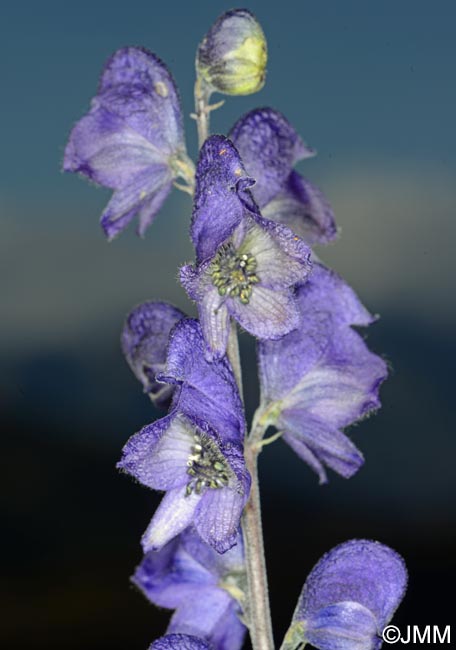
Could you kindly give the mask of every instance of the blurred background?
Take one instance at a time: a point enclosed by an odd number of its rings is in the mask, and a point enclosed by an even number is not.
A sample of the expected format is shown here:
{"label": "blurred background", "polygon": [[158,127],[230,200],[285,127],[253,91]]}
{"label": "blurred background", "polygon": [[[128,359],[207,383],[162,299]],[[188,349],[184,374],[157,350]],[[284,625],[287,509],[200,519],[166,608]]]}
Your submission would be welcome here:
{"label": "blurred background", "polygon": [[[115,465],[126,438],[157,416],[120,354],[119,335],[126,312],[145,299],[167,299],[194,313],[176,279],[176,267],[193,257],[187,234],[191,207],[188,197],[176,191],[142,241],[130,229],[110,245],[105,241],[97,220],[110,194],[59,170],[70,126],[87,110],[103,61],[121,45],[143,45],[155,51],[171,68],[180,88],[186,117],[192,110],[193,62],[196,45],[214,19],[231,5],[221,1],[177,2],[80,0],[74,3],[41,0],[3,6],[0,40],[2,147],[0,185],[1,339],[2,491],[2,553],[0,645],[9,649],[143,650],[165,630],[169,614],[151,607],[128,581],[141,556],[139,540],[160,497],[116,472]],[[333,204],[342,233],[340,241],[318,253],[354,287],[368,308],[382,317],[368,332],[370,346],[389,360],[392,375],[382,390],[383,408],[376,416],[349,431],[368,459],[363,469],[348,482],[332,474],[329,485],[320,488],[310,470],[280,441],[266,449],[260,461],[266,542],[275,630],[278,642],[288,624],[305,576],[323,552],[349,537],[369,537],[390,544],[405,557],[410,573],[409,593],[394,620],[398,626],[454,623],[456,452],[454,390],[456,304],[454,300],[455,209],[456,9],[454,2],[397,1],[255,0],[246,3],[263,25],[270,46],[267,86],[257,95],[229,100],[213,117],[213,131],[226,132],[239,115],[260,104],[280,108],[319,155],[299,166],[300,171],[323,189]],[[257,396],[254,347],[247,335],[242,337],[248,414],[253,412]],[[195,124],[186,119],[190,154],[196,154]]]}

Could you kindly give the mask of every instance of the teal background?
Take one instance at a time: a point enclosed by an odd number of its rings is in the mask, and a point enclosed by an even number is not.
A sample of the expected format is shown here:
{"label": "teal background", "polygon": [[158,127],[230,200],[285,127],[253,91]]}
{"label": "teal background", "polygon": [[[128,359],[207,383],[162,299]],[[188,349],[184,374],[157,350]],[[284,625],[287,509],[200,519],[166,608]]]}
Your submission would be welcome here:
{"label": "teal background", "polygon": [[[175,191],[143,241],[131,229],[110,245],[105,242],[97,221],[109,194],[59,170],[70,126],[87,110],[103,61],[121,45],[143,45],[156,52],[172,70],[182,94],[190,153],[196,155],[196,131],[191,120],[194,50],[212,21],[231,5],[220,2],[54,2],[47,0],[5,5],[0,26],[1,140],[0,216],[1,312],[0,325],[2,445],[3,470],[1,611],[7,613],[0,629],[0,642],[6,648],[143,649],[166,628],[167,614],[153,609],[129,586],[128,578],[140,557],[139,539],[159,498],[116,472],[114,465],[128,436],[157,416],[121,357],[118,338],[126,312],[147,298],[168,299],[190,312],[192,308],[176,281],[176,267],[193,256],[187,233],[191,208],[189,198]],[[323,260],[344,275],[370,309],[382,318],[368,333],[370,346],[389,360],[392,374],[382,392],[384,409],[349,432],[366,455],[366,466],[349,482],[332,475],[328,487],[319,487],[314,476],[281,442],[267,448],[261,460],[265,530],[277,642],[285,630],[305,576],[322,553],[349,537],[372,537],[390,544],[404,555],[411,573],[409,593],[395,620],[398,625],[451,624],[451,588],[455,578],[455,497],[456,491],[454,417],[455,320],[454,277],[456,147],[454,121],[456,104],[455,5],[451,2],[346,0],[247,2],[261,22],[268,38],[269,58],[267,85],[258,95],[230,99],[213,117],[213,131],[226,132],[241,113],[266,104],[281,110],[320,155],[299,165],[299,170],[321,187],[332,202],[342,233],[339,242],[319,252]],[[242,337],[248,413],[256,407],[255,350],[247,336]]]}

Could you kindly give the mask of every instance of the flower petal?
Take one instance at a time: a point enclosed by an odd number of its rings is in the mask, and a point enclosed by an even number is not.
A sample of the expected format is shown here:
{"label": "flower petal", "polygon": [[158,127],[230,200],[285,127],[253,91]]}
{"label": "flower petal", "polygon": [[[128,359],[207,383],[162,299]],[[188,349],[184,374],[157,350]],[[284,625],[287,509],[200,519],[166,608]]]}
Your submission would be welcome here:
{"label": "flower petal", "polygon": [[243,304],[235,298],[229,298],[226,302],[229,311],[245,330],[260,339],[278,339],[297,327],[300,321],[298,309],[296,305],[293,293],[289,290],[279,291],[256,285],[253,290],[248,304]]}
{"label": "flower petal", "polygon": [[239,620],[235,612],[235,604],[229,594],[218,588],[206,588],[199,591],[196,598],[190,598],[177,609],[170,622],[167,633],[178,632],[190,634],[206,639],[214,645],[217,650],[240,650],[247,629]]}
{"label": "flower petal", "polygon": [[369,609],[357,603],[348,601],[330,605],[320,610],[306,623],[305,632],[305,638],[311,645],[320,650],[374,650],[379,642],[377,624],[375,617]]}
{"label": "flower petal", "polygon": [[268,203],[284,186],[294,164],[299,160],[312,156],[316,153],[305,144],[291,125],[281,113],[270,108],[254,109],[239,119],[230,132],[229,136],[238,150],[247,170],[257,181],[253,191],[255,197],[261,207]]}
{"label": "flower petal", "polygon": [[180,487],[168,491],[163,498],[141,540],[144,552],[160,550],[163,546],[189,526],[195,516],[195,512],[203,497],[193,492],[187,496],[185,487]]}
{"label": "flower petal", "polygon": [[145,169],[132,178],[125,187],[116,190],[101,216],[100,223],[109,241],[115,238],[138,213],[142,216],[138,232],[143,236],[145,225],[151,223],[171,190],[172,178],[168,167],[157,166]]}
{"label": "flower petal", "polygon": [[139,432],[130,438],[124,447],[122,458],[117,466],[133,476],[144,485],[153,489],[164,490],[184,485],[188,481],[187,468],[187,461],[191,453],[191,447],[193,442],[194,428],[191,422],[173,411],[171,414],[146,426]]}
{"label": "flower petal", "polygon": [[202,538],[220,553],[224,553],[236,544],[238,531],[243,507],[246,500],[246,494],[230,487],[206,491],[195,513],[194,525]]}
{"label": "flower petal", "polygon": [[170,332],[174,325],[185,316],[180,310],[168,303],[147,301],[141,304],[131,311],[127,317],[121,336],[121,342],[122,350],[131,369],[155,404],[164,407],[168,406],[174,387],[156,381],[156,375],[163,370],[166,358],[166,351]]}
{"label": "flower petal", "polygon": [[189,480],[187,472],[188,467],[187,462],[192,452],[192,446],[194,442],[194,428],[188,420],[178,414],[171,421],[168,428],[164,431],[151,456],[146,460],[148,473],[150,477],[148,485],[158,490],[167,490],[181,486]]}
{"label": "flower petal", "polygon": [[256,273],[262,286],[277,289],[287,288],[298,283],[304,282],[311,270],[310,257],[310,249],[287,228],[277,223],[261,219],[259,225],[249,218],[249,224],[239,250],[240,253],[248,253],[255,258],[257,265]]}
{"label": "flower petal", "polygon": [[183,319],[174,329],[170,337],[165,368],[159,377],[161,381],[180,386],[178,405],[179,411],[202,420],[220,433],[224,440],[242,443],[245,430],[245,421],[243,408],[233,371],[226,357],[209,363],[204,356],[206,348],[200,324],[194,319]]}
{"label": "flower petal", "polygon": [[183,634],[170,634],[157,639],[149,648],[149,650],[217,650],[210,644],[204,640],[194,636]]}
{"label": "flower petal", "polygon": [[310,245],[327,243],[335,239],[337,235],[337,229],[334,214],[330,205],[320,190],[295,171],[292,171],[285,184],[269,202],[262,207],[263,216],[286,225],[295,233]]}
{"label": "flower petal", "polygon": [[229,313],[227,308],[215,287],[210,287],[198,305],[198,311],[202,329],[206,343],[207,343],[205,353],[208,360],[219,359],[225,355],[228,341],[230,323],[229,320]]}
{"label": "flower petal", "polygon": [[154,54],[144,48],[127,47],[117,50],[107,62],[100,79],[98,93],[104,106],[113,113],[127,120],[130,125],[160,150],[170,154],[183,144],[183,122],[180,101],[175,83],[166,65]]}
{"label": "flower petal", "polygon": [[[208,588],[215,590],[218,576],[214,575],[199,563],[182,545],[182,535],[168,542],[160,551],[152,551],[146,554],[141,563],[136,569],[132,581],[154,605],[174,609],[183,605],[189,600],[199,599],[200,593]],[[198,536],[199,544],[207,547]],[[214,550],[208,549],[212,554],[216,554]]]}
{"label": "flower petal", "polygon": [[349,438],[336,428],[323,421],[311,415],[304,409],[289,409],[282,412],[278,421],[279,428],[285,431],[283,438],[305,462],[309,463],[319,476],[321,484],[327,482],[326,473],[323,468],[323,463],[327,465],[342,476],[349,479],[362,465],[364,461],[363,456]]}

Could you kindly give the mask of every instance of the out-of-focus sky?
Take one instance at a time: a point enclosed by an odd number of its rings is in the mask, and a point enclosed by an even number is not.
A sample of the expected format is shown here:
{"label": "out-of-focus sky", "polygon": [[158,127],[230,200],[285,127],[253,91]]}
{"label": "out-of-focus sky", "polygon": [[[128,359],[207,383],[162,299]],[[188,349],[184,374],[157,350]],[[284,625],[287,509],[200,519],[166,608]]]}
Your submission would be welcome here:
{"label": "out-of-focus sky", "polygon": [[[156,52],[170,66],[181,92],[191,155],[196,155],[196,130],[191,120],[195,47],[213,20],[231,6],[219,1],[179,2],[81,0],[75,3],[44,0],[5,4],[0,25],[1,137],[0,214],[2,405],[6,425],[2,451],[8,458],[8,488],[2,495],[12,532],[7,537],[5,599],[18,605],[4,632],[8,649],[30,646],[20,622],[25,613],[30,618],[35,647],[97,648],[141,648],[151,610],[140,610],[140,599],[124,592],[128,573],[139,558],[137,542],[150,514],[149,494],[115,474],[113,467],[126,438],[154,416],[121,357],[118,340],[125,313],[146,298],[169,299],[188,311],[193,309],[176,280],[178,266],[193,256],[187,233],[191,209],[190,198],[175,191],[142,241],[134,235],[134,226],[108,245],[97,222],[110,193],[59,171],[70,126],[87,110],[104,60],[119,46],[142,45]],[[455,504],[454,372],[456,196],[456,79],[455,3],[442,0],[260,1],[245,3],[259,17],[270,47],[267,83],[258,95],[230,99],[213,116],[213,131],[226,133],[239,115],[258,105],[281,109],[319,156],[299,164],[299,170],[323,189],[333,205],[341,232],[340,240],[317,253],[343,275],[381,320],[369,332],[369,343],[390,361],[393,373],[382,394],[384,410],[351,432],[366,456],[366,467],[349,483],[336,478],[322,491],[308,470],[278,443],[264,453],[265,527],[273,548],[281,549],[277,532],[286,524],[283,513],[305,513],[288,536],[290,557],[301,558],[300,530],[312,532],[306,570],[324,549],[348,536],[374,536],[409,552],[417,594],[405,623],[418,623],[413,614],[424,611],[424,600],[455,567],[449,549],[454,540]],[[249,411],[255,400],[253,351],[244,338]],[[284,567],[270,555],[273,579],[295,581],[300,571]],[[83,562],[92,579],[93,599],[85,606],[87,580],[78,582]],[[127,611],[123,628],[107,632],[108,618]],[[91,612],[100,621],[99,635],[90,636]],[[141,639],[128,637],[133,619],[142,631]],[[280,628],[287,626],[274,591]],[[292,609],[298,585],[283,600]]]}

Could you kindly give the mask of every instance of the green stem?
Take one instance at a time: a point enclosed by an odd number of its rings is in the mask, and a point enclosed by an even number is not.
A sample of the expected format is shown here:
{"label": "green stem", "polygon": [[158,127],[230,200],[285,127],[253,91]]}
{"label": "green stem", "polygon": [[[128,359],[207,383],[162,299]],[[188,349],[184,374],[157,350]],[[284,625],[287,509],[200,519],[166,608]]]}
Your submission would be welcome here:
{"label": "green stem", "polygon": [[245,449],[246,466],[251,476],[251,487],[250,496],[243,513],[242,521],[247,577],[247,618],[253,650],[274,650],[274,644],[271,621],[263,536],[261,514],[261,508],[257,461],[259,452],[257,447],[247,443]]}
{"label": "green stem", "polygon": [[227,349],[227,355],[233,369],[233,370],[237,384],[241,398],[243,400],[243,391],[242,372],[240,356],[236,322],[231,320]]}
{"label": "green stem", "polygon": [[195,105],[195,114],[197,125],[199,149],[201,148],[209,134],[209,116],[210,112],[208,109],[209,94],[201,79],[197,78],[194,89]]}

